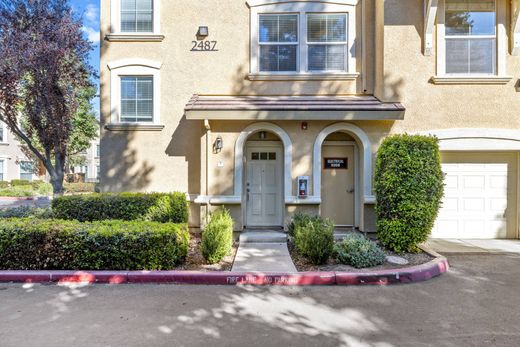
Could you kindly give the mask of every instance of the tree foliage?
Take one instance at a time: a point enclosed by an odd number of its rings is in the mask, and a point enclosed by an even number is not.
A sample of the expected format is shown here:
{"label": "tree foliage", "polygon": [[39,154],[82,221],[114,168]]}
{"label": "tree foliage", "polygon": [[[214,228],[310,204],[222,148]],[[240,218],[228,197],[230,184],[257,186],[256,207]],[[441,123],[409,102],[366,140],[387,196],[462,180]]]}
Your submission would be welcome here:
{"label": "tree foliage", "polygon": [[55,195],[63,192],[63,179],[67,156],[74,141],[74,128],[85,119],[80,111],[85,98],[85,94],[92,86],[90,78],[93,74],[93,69],[88,63],[88,54],[92,47],[91,43],[84,37],[81,21],[75,17],[70,6],[66,0],[0,0],[0,118],[45,167],[50,176]]}

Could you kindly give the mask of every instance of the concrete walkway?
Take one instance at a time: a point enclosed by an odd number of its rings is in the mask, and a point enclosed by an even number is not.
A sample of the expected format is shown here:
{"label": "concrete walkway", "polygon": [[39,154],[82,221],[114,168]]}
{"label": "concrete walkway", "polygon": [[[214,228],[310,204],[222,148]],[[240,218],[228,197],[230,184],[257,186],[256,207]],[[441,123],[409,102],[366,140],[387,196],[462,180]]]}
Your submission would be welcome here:
{"label": "concrete walkway", "polygon": [[287,238],[286,233],[269,230],[264,231],[247,231],[242,233],[240,237],[240,243],[232,269],[232,271],[241,272],[280,272],[287,273],[298,272],[290,256],[287,245]]}
{"label": "concrete walkway", "polygon": [[441,254],[452,253],[513,253],[520,254],[520,240],[501,240],[497,239],[483,240],[455,239],[429,239],[426,244],[432,249]]}

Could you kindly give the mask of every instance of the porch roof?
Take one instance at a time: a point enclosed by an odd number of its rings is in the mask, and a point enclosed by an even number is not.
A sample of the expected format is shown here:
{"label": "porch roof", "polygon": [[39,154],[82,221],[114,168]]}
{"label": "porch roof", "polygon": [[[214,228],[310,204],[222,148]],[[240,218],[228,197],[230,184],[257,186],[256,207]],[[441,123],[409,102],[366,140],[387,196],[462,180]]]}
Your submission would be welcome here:
{"label": "porch roof", "polygon": [[400,120],[404,118],[405,109],[401,103],[389,103],[383,102],[373,96],[235,96],[217,96],[193,95],[185,108],[186,119],[195,120],[217,120],[251,120],[255,119],[268,120]]}

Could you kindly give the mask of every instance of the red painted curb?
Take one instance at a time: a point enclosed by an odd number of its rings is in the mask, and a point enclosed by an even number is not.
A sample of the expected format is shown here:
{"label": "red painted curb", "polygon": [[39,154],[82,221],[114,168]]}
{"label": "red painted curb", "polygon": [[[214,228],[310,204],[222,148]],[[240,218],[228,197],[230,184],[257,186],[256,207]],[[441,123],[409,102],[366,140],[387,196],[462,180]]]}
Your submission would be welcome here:
{"label": "red painted curb", "polygon": [[1,197],[0,195],[0,201],[33,201],[37,199],[34,197]]}
{"label": "red painted curb", "polygon": [[336,285],[385,285],[403,283],[422,282],[438,276],[448,271],[450,265],[445,257],[439,257],[428,263],[411,267],[392,270],[383,270],[364,273],[366,272],[336,272]]}
{"label": "red painted curb", "polygon": [[0,282],[33,283],[95,283],[116,284],[133,283],[137,284],[152,283],[223,285],[271,285],[294,286],[319,285],[385,285],[401,283],[408,283],[425,281],[438,276],[448,271],[449,267],[447,259],[443,257],[438,257],[432,261],[422,265],[399,269],[374,271],[370,272],[312,272],[290,273],[269,273],[253,272],[249,273],[217,272],[173,271],[42,271],[0,271]]}

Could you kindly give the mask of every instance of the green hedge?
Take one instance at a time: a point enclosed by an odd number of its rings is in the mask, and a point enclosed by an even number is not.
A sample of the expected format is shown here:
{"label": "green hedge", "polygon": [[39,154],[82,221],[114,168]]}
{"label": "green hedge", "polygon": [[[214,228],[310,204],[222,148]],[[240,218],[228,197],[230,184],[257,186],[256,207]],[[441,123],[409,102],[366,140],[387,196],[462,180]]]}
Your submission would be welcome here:
{"label": "green hedge", "polygon": [[21,186],[30,186],[31,184],[32,183],[28,180],[18,179],[15,179],[11,180],[11,185],[12,187]]}
{"label": "green hedge", "polygon": [[226,255],[230,253],[233,243],[233,220],[228,210],[221,208],[212,214],[210,221],[202,233],[202,238],[201,249],[203,256],[208,263],[213,264],[220,262]]}
{"label": "green hedge", "polygon": [[377,219],[378,238],[383,245],[399,253],[418,251],[418,244],[426,241],[431,232],[441,204],[444,188],[438,141],[436,137],[404,135],[395,135],[385,139],[379,149],[376,163],[375,188],[377,199],[376,209]]}
{"label": "green hedge", "polygon": [[333,251],[334,241],[334,222],[317,216],[310,217],[300,218],[294,226],[294,240],[297,251],[317,265],[326,263]]}
{"label": "green hedge", "polygon": [[7,181],[0,181],[0,189],[8,188],[9,186],[9,182]]}
{"label": "green hedge", "polygon": [[189,237],[187,225],[170,223],[109,221],[88,223],[73,221],[26,219],[2,219],[0,223],[0,269],[11,270],[169,270],[185,260],[188,251]]}
{"label": "green hedge", "polygon": [[149,194],[139,193],[131,193],[109,194],[105,193],[103,194],[94,194],[71,196],[64,196],[54,199],[52,203],[52,207],[56,218],[69,220],[88,221],[111,220],[115,219],[124,220],[140,220],[162,222],[187,223],[189,215],[189,208],[185,193],[153,193]]}
{"label": "green hedge", "polygon": [[87,182],[71,183],[64,182],[64,189],[66,193],[94,193],[95,191],[96,183]]}

